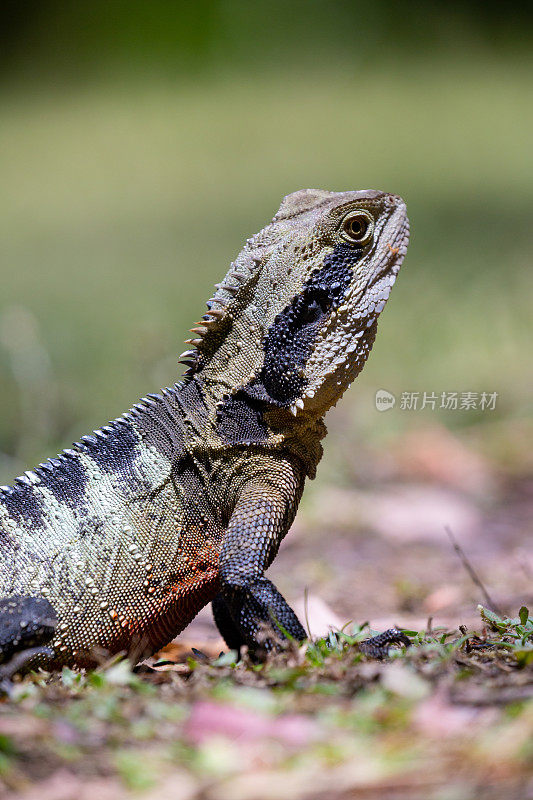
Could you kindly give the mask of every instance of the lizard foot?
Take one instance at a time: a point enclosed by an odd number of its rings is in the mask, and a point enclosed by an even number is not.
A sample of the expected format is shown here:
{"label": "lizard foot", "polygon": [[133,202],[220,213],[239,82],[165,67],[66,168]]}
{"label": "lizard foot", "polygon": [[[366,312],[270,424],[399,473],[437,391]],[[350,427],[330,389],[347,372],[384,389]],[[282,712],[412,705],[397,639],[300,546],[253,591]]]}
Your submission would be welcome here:
{"label": "lizard foot", "polygon": [[396,644],[404,645],[407,649],[411,644],[409,638],[401,631],[397,628],[393,627],[377,635],[360,642],[359,649],[366,655],[372,658],[379,659],[386,658],[389,654],[389,645]]}
{"label": "lizard foot", "polygon": [[248,583],[246,587],[226,587],[213,604],[215,620],[228,646],[238,650],[245,643],[248,647],[252,660],[260,661],[265,660],[269,652],[282,649],[284,640],[291,639],[302,641],[306,638],[306,633],[295,614],[273,584],[267,578],[256,578]]}

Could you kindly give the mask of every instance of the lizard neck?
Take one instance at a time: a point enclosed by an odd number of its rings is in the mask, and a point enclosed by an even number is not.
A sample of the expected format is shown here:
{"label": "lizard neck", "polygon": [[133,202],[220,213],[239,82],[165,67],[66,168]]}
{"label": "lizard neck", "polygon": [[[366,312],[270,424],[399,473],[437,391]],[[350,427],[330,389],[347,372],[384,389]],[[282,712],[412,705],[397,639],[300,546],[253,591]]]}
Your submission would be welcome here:
{"label": "lizard neck", "polygon": [[[164,392],[162,397],[172,398],[172,403],[160,401],[160,409],[152,408],[149,412],[158,418],[160,425],[170,410],[174,427],[175,448],[181,451],[184,446],[199,453],[207,451],[223,454],[239,449],[257,448],[295,455],[305,466],[306,475],[313,478],[323,452],[321,442],[327,432],[322,418],[294,417],[286,408],[274,405],[240,387],[232,390],[225,377],[220,380],[211,379],[204,382],[202,372]],[[167,429],[171,420],[167,417]]]}

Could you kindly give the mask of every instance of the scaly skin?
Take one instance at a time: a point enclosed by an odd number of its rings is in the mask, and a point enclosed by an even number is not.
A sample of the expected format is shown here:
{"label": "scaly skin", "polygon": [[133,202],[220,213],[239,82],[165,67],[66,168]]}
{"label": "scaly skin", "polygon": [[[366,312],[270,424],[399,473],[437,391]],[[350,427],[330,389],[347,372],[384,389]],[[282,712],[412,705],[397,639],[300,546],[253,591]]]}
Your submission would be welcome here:
{"label": "scaly skin", "polygon": [[[404,202],[396,196],[374,191],[328,192],[308,189],[286,197],[272,222],[248,241],[210,301],[184,356],[188,368],[183,382],[143,399],[126,414],[0,490],[0,598],[11,599],[9,625],[0,605],[0,662],[36,642],[35,630],[48,631],[49,646],[27,660],[30,666],[90,665],[103,653],[127,652],[134,660],[157,650],[181,631],[204,605],[213,600],[214,617],[229,646],[247,645],[259,654],[275,645],[273,625],[302,640],[306,635],[299,621],[265,574],[294,518],[307,476],[314,477],[326,431],[323,417],[363,367],[374,340],[379,317],[406,251],[409,231]],[[47,621],[39,627],[38,620],[45,599]],[[18,633],[13,634],[13,613],[20,622]]]}

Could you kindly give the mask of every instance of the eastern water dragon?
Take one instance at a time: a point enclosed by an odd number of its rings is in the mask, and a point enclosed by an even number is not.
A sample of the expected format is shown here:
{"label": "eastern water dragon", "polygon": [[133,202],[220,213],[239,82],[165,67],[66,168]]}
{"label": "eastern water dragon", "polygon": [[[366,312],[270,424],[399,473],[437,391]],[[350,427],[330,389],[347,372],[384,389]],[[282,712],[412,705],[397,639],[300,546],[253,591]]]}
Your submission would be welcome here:
{"label": "eastern water dragon", "polygon": [[[387,300],[407,248],[409,228],[405,204],[399,196],[372,190],[336,192],[304,189],[286,196],[272,222],[248,240],[211,299],[181,358],[187,369],[181,383],[147,396],[121,416],[0,490],[0,655],[4,676],[24,667],[90,666],[100,654],[127,653],[134,661],[156,651],[177,635],[207,603],[212,602],[215,621],[229,647],[247,646],[258,655],[287,634],[301,641],[306,635],[302,625],[274,585],[264,576],[295,516],[306,478],[314,478],[326,430],[323,419],[363,367],[376,337],[377,319]],[[394,630],[375,642],[375,651],[401,634]]]}

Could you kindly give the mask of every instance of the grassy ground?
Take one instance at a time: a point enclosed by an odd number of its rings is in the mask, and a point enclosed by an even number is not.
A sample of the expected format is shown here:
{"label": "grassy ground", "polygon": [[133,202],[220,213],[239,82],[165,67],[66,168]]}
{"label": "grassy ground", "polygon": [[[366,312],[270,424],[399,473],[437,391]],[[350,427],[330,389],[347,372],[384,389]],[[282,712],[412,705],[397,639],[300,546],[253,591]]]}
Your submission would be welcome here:
{"label": "grassy ground", "polygon": [[45,683],[41,678],[15,685],[12,706],[0,708],[0,778],[9,797],[54,798],[125,797],[132,791],[146,798],[176,797],[180,799],[262,798],[415,798],[511,798],[530,798],[533,708],[530,701],[533,675],[526,665],[533,662],[533,621],[524,607],[517,619],[507,620],[481,609],[482,636],[443,629],[408,633],[414,644],[402,653],[392,650],[389,663],[369,662],[357,649],[366,632],[349,628],[302,648],[295,647],[262,665],[236,661],[231,651],[210,662],[200,653],[186,660],[171,649],[133,675],[127,663],[119,662],[83,676],[64,669],[62,675]]}

